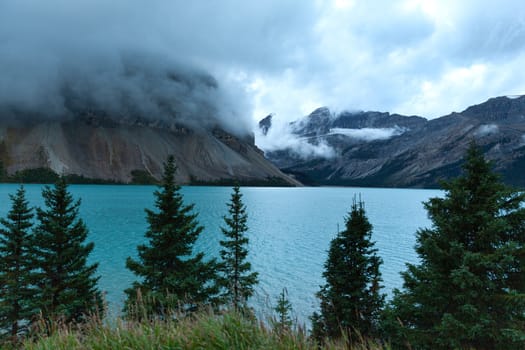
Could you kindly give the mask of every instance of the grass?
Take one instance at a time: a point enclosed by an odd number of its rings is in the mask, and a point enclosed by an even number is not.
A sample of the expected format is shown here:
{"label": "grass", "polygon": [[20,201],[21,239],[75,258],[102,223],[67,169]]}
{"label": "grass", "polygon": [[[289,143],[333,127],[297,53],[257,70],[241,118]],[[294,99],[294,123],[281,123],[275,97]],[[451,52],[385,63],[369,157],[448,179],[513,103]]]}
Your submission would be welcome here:
{"label": "grass", "polygon": [[[320,347],[308,338],[307,334],[299,328],[288,332],[277,332],[260,322],[245,317],[238,313],[231,311],[220,315],[208,312],[203,313],[177,321],[157,321],[128,322],[118,319],[112,325],[94,321],[86,324],[76,329],[66,328],[60,329],[50,336],[40,335],[21,344],[22,348],[30,350],[91,349],[97,350],[164,349],[240,349],[274,349],[278,350],[293,349],[315,350],[320,349],[349,349],[344,341],[337,343],[330,343]],[[357,350],[365,349],[376,350],[385,349],[372,342],[367,342],[363,341],[350,349]]]}

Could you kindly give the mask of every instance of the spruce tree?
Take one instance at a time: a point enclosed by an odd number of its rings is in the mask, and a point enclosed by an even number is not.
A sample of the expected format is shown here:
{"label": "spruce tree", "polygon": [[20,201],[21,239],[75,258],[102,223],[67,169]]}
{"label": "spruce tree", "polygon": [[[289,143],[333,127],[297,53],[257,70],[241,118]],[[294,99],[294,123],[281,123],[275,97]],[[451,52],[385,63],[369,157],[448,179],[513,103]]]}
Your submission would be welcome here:
{"label": "spruce tree", "polygon": [[292,306],[290,302],[287,297],[287,291],[284,287],[277,300],[277,304],[274,310],[277,314],[277,318],[274,322],[273,328],[279,335],[283,335],[291,330],[293,323],[291,316]]}
{"label": "spruce tree", "polygon": [[322,341],[326,338],[335,339],[343,337],[351,344],[358,339],[353,334],[366,338],[376,336],[380,313],[384,300],[384,295],[380,293],[382,279],[379,268],[383,260],[377,256],[377,250],[371,240],[372,226],[367,219],[363,202],[354,199],[349,215],[346,219],[346,228],[331,241],[323,276],[327,282],[316,295],[320,300],[320,313],[315,313],[312,317],[313,330],[312,335],[317,341]]}
{"label": "spruce tree", "polygon": [[[135,281],[132,287],[126,290],[127,298],[125,309],[128,316],[165,317],[172,311],[193,312],[200,306],[213,303],[217,294],[216,275],[216,264],[215,260],[204,261],[204,253],[193,253],[193,246],[203,229],[197,222],[197,214],[193,213],[194,205],[184,205],[180,187],[175,182],[175,175],[176,169],[174,157],[170,156],[164,166],[162,182],[159,190],[155,191],[155,206],[157,211],[146,209],[146,216],[149,227],[145,234],[148,242],[137,247],[138,253],[138,259],[127,258],[126,267],[140,277],[141,281]],[[142,310],[147,314],[135,315]]]}
{"label": "spruce tree", "polygon": [[237,310],[245,305],[248,298],[253,295],[254,287],[258,282],[258,272],[251,272],[251,264],[246,260],[248,253],[247,247],[249,240],[245,235],[248,229],[247,224],[247,216],[246,207],[242,201],[242,194],[238,185],[233,187],[230,201],[227,205],[229,215],[222,217],[227,227],[221,227],[222,232],[227,240],[221,240],[220,245],[224,248],[220,250],[221,261],[220,265],[221,275],[219,279],[219,284],[223,289],[223,298]]}
{"label": "spruce tree", "polygon": [[44,319],[53,321],[60,320],[67,323],[84,321],[86,316],[93,313],[98,313],[102,311],[102,301],[101,294],[97,287],[98,279],[95,275],[98,264],[88,264],[87,260],[94,247],[94,243],[85,243],[89,231],[79,215],[80,198],[76,202],[68,191],[65,179],[62,175],[53,187],[46,186],[42,192],[45,204],[45,209],[37,208],[37,215],[38,223],[35,229],[32,242],[32,251],[37,279],[36,284],[39,290],[35,299],[36,305],[40,310]]}
{"label": "spruce tree", "polygon": [[3,227],[0,232],[0,330],[10,335],[13,341],[17,340],[19,335],[24,334],[31,319],[36,313],[33,301],[36,291],[33,285],[33,271],[32,256],[30,252],[32,219],[34,215],[26,199],[24,186],[20,186],[15,195],[9,195],[12,205],[5,219],[1,217],[0,222]]}
{"label": "spruce tree", "polygon": [[442,185],[445,191],[443,198],[433,198],[424,204],[432,223],[432,227],[418,230],[416,249],[420,260],[420,264],[407,264],[408,270],[403,273],[404,283],[402,291],[397,291],[386,315],[385,327],[395,344],[399,346],[409,344],[419,349],[448,349],[457,348],[488,349],[525,349],[525,210],[524,205],[525,193],[515,191],[504,185],[476,146],[472,145],[467,152],[463,175]]}

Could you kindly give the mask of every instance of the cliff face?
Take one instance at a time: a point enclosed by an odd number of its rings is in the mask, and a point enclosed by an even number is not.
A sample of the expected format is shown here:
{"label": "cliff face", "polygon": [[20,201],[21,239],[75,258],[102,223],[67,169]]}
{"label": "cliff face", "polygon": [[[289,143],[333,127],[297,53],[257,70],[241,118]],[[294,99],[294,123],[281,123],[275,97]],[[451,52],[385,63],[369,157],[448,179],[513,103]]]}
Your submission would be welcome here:
{"label": "cliff face", "polygon": [[174,154],[178,168],[177,180],[184,184],[194,181],[201,182],[217,182],[223,180],[235,180],[251,183],[277,182],[283,184],[295,185],[299,183],[285,175],[263,157],[262,152],[254,146],[253,139],[242,139],[220,130],[191,129],[179,126],[143,125],[139,123],[120,123],[94,118],[69,121],[54,121],[0,126],[0,156],[8,173],[12,174],[19,170],[43,167],[51,169],[60,174],[75,174],[90,178],[126,182],[132,180],[131,172],[138,170],[143,171],[159,179],[165,161],[170,154]]}
{"label": "cliff face", "polygon": [[327,109],[318,109],[303,121],[295,123],[294,129],[297,136],[308,138],[310,143],[324,142],[334,149],[336,156],[329,158],[302,158],[290,150],[285,149],[268,153],[267,156],[286,172],[294,174],[306,184],[370,186],[403,187],[437,187],[440,180],[456,176],[461,170],[461,164],[464,153],[472,140],[481,146],[487,158],[493,161],[497,172],[501,173],[507,183],[517,186],[525,187],[525,106],[525,96],[519,97],[497,97],[475,106],[470,107],[461,113],[455,113],[429,121],[417,116],[406,117],[394,114],[375,112],[342,113],[338,115],[331,115]]}

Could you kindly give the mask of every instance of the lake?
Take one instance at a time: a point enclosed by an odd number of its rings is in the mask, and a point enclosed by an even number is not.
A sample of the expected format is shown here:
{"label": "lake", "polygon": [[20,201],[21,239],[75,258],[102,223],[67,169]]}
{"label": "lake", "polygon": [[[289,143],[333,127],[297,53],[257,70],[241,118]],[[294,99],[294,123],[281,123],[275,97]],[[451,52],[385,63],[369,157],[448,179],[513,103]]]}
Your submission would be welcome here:
{"label": "lake", "polygon": [[[272,188],[242,187],[243,199],[247,207],[250,245],[249,258],[255,271],[259,272],[260,283],[256,295],[251,302],[261,315],[270,313],[281,290],[286,288],[296,316],[300,322],[306,322],[318,304],[315,295],[323,281],[322,277],[323,267],[330,241],[339,229],[344,228],[344,219],[350,208],[354,194],[362,196],[368,217],[374,228],[373,238],[384,262],[381,269],[386,293],[391,293],[392,289],[401,287],[402,281],[399,272],[404,270],[407,262],[417,262],[414,246],[416,229],[431,225],[421,202],[443,194],[437,190],[358,188],[325,187],[309,188]],[[125,261],[128,256],[136,257],[136,246],[144,242],[143,236],[147,226],[145,218],[144,208],[153,208],[155,186],[71,185],[70,190],[74,197],[82,200],[80,212],[90,231],[89,240],[95,242],[95,248],[90,257],[91,262],[99,262],[100,289],[104,291],[113,314],[121,308],[124,298],[123,290],[130,286],[135,277],[125,266]],[[218,256],[220,248],[222,218],[227,212],[226,204],[230,199],[231,187],[183,187],[182,191],[186,204],[194,203],[200,224],[206,227],[194,248],[211,256]],[[0,215],[4,217],[10,207],[9,194],[14,194],[18,186],[11,184],[0,184]],[[26,185],[27,196],[32,206],[42,206],[41,185]]]}

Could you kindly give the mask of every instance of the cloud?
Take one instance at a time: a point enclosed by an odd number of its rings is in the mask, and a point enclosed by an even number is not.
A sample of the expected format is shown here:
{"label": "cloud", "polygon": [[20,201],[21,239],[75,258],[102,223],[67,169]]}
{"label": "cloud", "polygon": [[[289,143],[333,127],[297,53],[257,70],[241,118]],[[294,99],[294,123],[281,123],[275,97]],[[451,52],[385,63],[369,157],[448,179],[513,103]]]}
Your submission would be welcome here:
{"label": "cloud", "polygon": [[273,122],[271,127],[265,136],[260,129],[256,129],[255,136],[258,141],[258,146],[266,152],[285,150],[291,151],[296,156],[303,159],[320,158],[331,158],[336,156],[336,152],[331,146],[327,144],[325,140],[321,138],[317,139],[315,143],[312,143],[310,139],[301,137],[293,133],[292,125],[288,124],[278,123]]}
{"label": "cloud", "polygon": [[392,137],[402,135],[406,130],[403,128],[396,127],[394,128],[362,128],[358,129],[340,128],[334,128],[330,129],[329,135],[343,135],[352,138],[365,141],[384,140],[388,139]]}
{"label": "cloud", "polygon": [[113,119],[142,120],[160,120],[169,123],[197,124],[204,127],[213,126],[222,118],[224,124],[235,130],[235,123],[242,126],[242,118],[228,125],[228,121],[236,118],[240,104],[234,104],[234,98],[228,95],[229,90],[222,89],[214,78],[205,72],[181,63],[138,52],[122,52],[116,57],[93,57],[87,62],[81,59],[74,62],[65,62],[57,66],[45,64],[23,73],[19,70],[12,70],[11,74],[4,74],[1,80],[0,109],[4,118],[27,119],[42,118],[46,119],[69,118],[84,113],[104,114]]}
{"label": "cloud", "polygon": [[266,92],[260,90],[256,100],[256,110],[262,114],[285,111],[289,119],[299,119],[303,110],[301,103],[293,112],[281,96],[286,96],[289,101],[313,101],[337,110],[371,110],[388,111],[410,115],[416,114],[429,118],[435,118],[456,111],[461,111],[473,104],[482,102],[493,96],[525,93],[525,72],[520,68],[525,57],[525,9],[520,1],[430,1],[407,0],[403,1],[347,1],[344,6],[337,6],[337,2],[325,1],[313,32],[306,30],[300,35],[311,35],[312,43],[307,49],[308,53],[299,64],[280,75],[280,84],[274,84],[278,79],[273,75],[264,79],[272,89]]}
{"label": "cloud", "polygon": [[[35,0],[8,0],[0,2],[0,109],[2,117],[23,118],[55,118],[75,114],[76,109],[104,110],[114,118],[139,116],[146,119],[176,120],[183,123],[212,124],[219,122],[228,128],[245,132],[251,128],[251,103],[244,88],[235,78],[238,68],[271,72],[278,66],[293,64],[295,40],[289,39],[279,30],[285,26],[294,27],[292,11],[301,14],[301,10],[289,5],[280,5],[280,11],[274,11],[272,1],[256,4],[231,1],[204,3],[161,0],[147,4],[138,0],[123,1],[81,0],[77,1],[53,0],[45,3]],[[288,53],[275,55],[279,51]],[[308,15],[300,16],[303,21]]]}
{"label": "cloud", "polygon": [[[67,112],[63,86],[104,106],[110,105],[120,111],[118,101],[135,100],[133,109],[155,117],[172,95],[181,115],[191,114],[199,123],[215,118],[232,127],[247,130],[263,117],[271,113],[286,121],[298,120],[319,106],[328,106],[333,110],[380,110],[432,118],[463,109],[497,95],[516,95],[525,93],[525,72],[522,68],[525,55],[525,8],[519,0],[494,1],[488,0],[442,0],[360,1],[350,0],[282,1],[274,0],[251,2],[237,0],[201,1],[159,0],[147,3],[140,0],[71,0],[2,0],[0,4],[0,104],[4,110],[20,108],[51,115]],[[167,79],[168,71],[175,70],[192,86]],[[198,82],[206,74],[214,77],[217,88]],[[126,75],[131,61],[137,72],[132,78]]]}
{"label": "cloud", "polygon": [[497,125],[493,124],[486,124],[479,126],[479,127],[474,134],[478,137],[482,137],[497,133],[499,131],[499,127]]}
{"label": "cloud", "polygon": [[407,129],[398,127],[390,128],[362,128],[358,129],[342,128],[331,128],[327,134],[310,137],[304,137],[297,134],[297,124],[281,123],[275,123],[276,119],[272,117],[272,124],[265,135],[260,128],[256,132],[256,137],[258,141],[258,146],[266,152],[285,150],[289,150],[302,159],[321,158],[331,158],[336,156],[337,152],[327,141],[327,137],[331,136],[340,135],[360,141],[367,142],[378,140],[385,140],[403,134]]}

